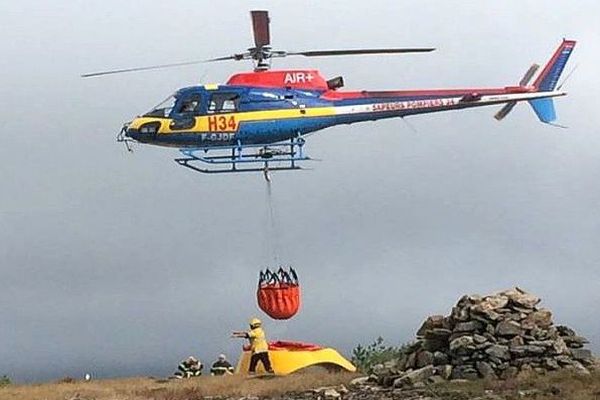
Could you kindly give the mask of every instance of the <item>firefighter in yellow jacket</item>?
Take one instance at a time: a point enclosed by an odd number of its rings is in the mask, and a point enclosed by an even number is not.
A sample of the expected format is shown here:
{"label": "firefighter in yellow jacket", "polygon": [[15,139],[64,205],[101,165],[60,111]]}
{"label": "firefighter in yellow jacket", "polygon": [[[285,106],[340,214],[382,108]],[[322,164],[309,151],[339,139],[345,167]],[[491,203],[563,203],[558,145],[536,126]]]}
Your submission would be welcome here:
{"label": "firefighter in yellow jacket", "polygon": [[250,322],[250,330],[246,332],[233,332],[233,337],[244,338],[248,339],[250,343],[251,358],[250,360],[249,373],[254,374],[259,361],[263,364],[264,369],[269,373],[274,373],[271,364],[268,351],[268,344],[264,330],[262,328],[262,322],[257,318],[253,318]]}

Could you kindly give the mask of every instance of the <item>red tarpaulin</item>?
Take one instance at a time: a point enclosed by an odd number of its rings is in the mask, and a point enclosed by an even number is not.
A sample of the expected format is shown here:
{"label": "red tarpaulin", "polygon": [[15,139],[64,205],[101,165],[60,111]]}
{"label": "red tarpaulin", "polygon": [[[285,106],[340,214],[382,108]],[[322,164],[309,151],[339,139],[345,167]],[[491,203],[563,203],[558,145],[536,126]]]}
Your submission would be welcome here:
{"label": "red tarpaulin", "polygon": [[[315,351],[324,349],[320,346],[315,344],[301,342],[285,341],[276,341],[268,343],[268,347],[269,351],[278,351],[282,350],[293,351]],[[250,351],[250,345],[244,345],[243,348],[244,351]]]}

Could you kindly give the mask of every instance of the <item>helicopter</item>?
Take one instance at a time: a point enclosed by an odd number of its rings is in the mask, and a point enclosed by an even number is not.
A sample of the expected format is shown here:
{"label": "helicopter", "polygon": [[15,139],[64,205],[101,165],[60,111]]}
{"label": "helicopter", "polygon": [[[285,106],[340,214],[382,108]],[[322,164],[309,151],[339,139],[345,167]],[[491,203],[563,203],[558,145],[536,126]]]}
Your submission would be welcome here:
{"label": "helicopter", "polygon": [[303,169],[304,162],[311,160],[304,149],[306,135],[332,126],[445,111],[495,105],[504,105],[495,115],[496,120],[502,120],[510,113],[517,103],[527,101],[541,122],[553,124],[556,119],[553,98],[566,95],[558,81],[575,46],[576,41],[564,39],[535,80],[531,82],[541,66],[533,63],[518,84],[504,87],[430,90],[354,91],[339,90],[345,85],[342,75],[327,80],[317,69],[271,69],[272,59],[293,56],[307,57],[422,53],[433,52],[436,48],[396,48],[315,50],[294,52],[275,50],[271,47],[269,11],[257,10],[250,12],[252,22],[254,46],[241,53],[212,59],[97,72],[81,75],[88,77],[230,60],[253,60],[254,71],[233,74],[225,84],[203,84],[179,89],[156,107],[124,124],[117,137],[118,142],[125,142],[129,151],[131,142],[179,148],[183,157],[174,159],[178,164],[198,172],[210,174],[264,171],[266,180],[270,180],[269,171]]}

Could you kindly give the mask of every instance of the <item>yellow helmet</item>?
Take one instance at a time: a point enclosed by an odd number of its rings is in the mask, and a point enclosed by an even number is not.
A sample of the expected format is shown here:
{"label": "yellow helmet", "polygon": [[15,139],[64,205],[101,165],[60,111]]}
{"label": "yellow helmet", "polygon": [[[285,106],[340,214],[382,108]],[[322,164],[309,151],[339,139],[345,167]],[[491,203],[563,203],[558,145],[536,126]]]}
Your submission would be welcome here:
{"label": "yellow helmet", "polygon": [[257,318],[252,318],[250,321],[250,326],[253,327],[257,327],[261,326],[262,322]]}

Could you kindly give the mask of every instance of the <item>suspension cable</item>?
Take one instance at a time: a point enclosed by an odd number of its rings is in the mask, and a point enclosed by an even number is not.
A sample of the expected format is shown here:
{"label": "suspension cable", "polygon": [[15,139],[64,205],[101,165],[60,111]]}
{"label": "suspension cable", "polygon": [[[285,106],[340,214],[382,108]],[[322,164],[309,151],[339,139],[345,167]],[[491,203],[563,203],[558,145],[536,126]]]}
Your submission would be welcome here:
{"label": "suspension cable", "polygon": [[280,265],[279,254],[278,237],[278,233],[274,208],[274,204],[271,184],[271,180],[266,180],[266,192],[267,214],[268,223],[267,224],[267,240],[269,249],[271,253],[271,257],[273,258],[274,265]]}

